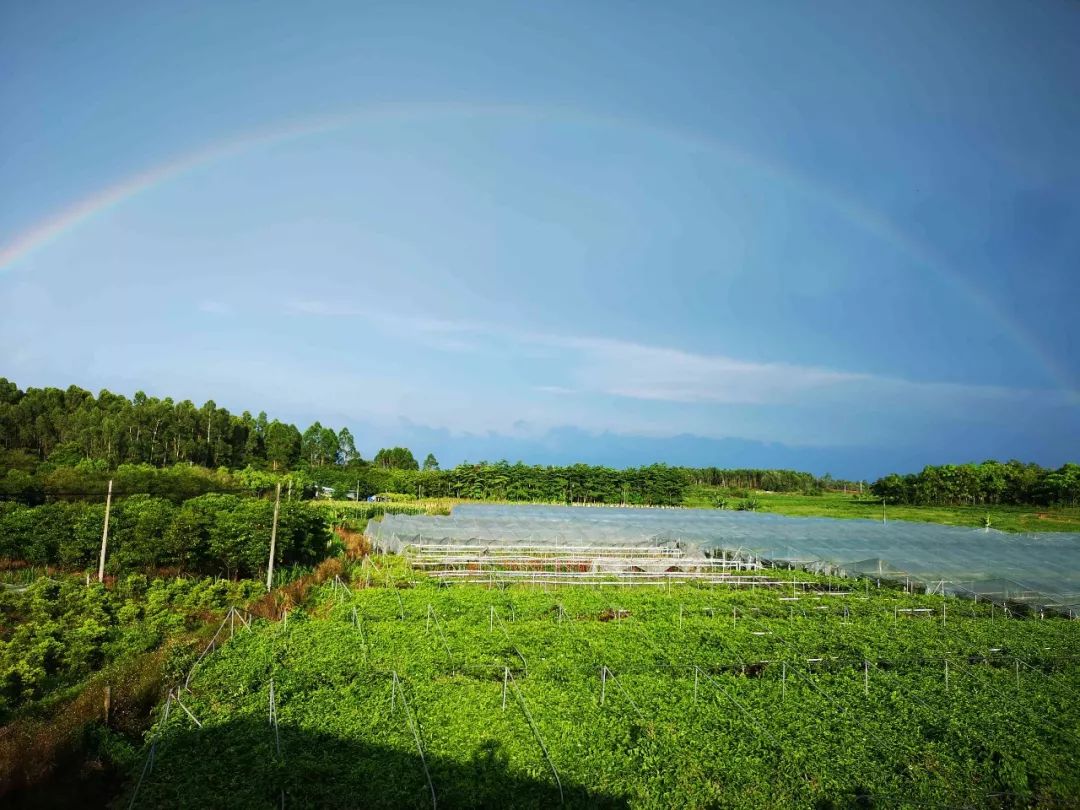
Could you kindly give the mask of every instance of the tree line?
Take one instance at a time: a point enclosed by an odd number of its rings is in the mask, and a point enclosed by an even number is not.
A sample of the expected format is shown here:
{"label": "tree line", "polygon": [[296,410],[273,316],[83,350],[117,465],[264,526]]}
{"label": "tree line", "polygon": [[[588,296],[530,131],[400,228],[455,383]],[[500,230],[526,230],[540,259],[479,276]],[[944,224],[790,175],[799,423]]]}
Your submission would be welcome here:
{"label": "tree line", "polygon": [[1044,468],[1039,465],[1012,460],[1004,463],[991,460],[980,463],[928,466],[918,473],[904,475],[890,474],[873,483],[870,491],[876,496],[892,503],[919,505],[974,505],[1021,504],[1080,506],[1080,465],[1068,463],[1057,469]]}
{"label": "tree line", "polygon": [[188,400],[159,399],[138,391],[131,399],[102,389],[98,396],[76,386],[20,390],[15,383],[0,377],[0,449],[35,461],[70,467],[83,460],[102,461],[110,468],[125,464],[148,464],[160,467],[186,463],[212,468],[238,469],[250,466],[275,470],[293,468],[302,462],[311,467],[348,463],[359,457],[351,434],[347,428],[337,431],[316,422],[302,432],[294,425],[269,419],[265,413],[234,415],[211,400],[198,407]]}
{"label": "tree line", "polygon": [[[227,577],[262,577],[267,567],[274,505],[269,500],[212,492],[175,505],[171,500],[143,494],[114,500],[110,513],[106,571],[113,574],[123,571],[169,569],[182,573]],[[56,501],[35,506],[0,501],[0,560],[38,565],[54,565],[76,569],[96,568],[101,546],[105,507],[102,503]],[[277,532],[275,564],[312,564],[324,558],[330,536],[325,517],[305,504],[285,501],[281,505]]]}
{"label": "tree line", "polygon": [[[370,463],[361,458],[348,427],[335,430],[316,422],[305,429],[246,411],[237,416],[209,401],[198,407],[188,400],[161,399],[138,392],[131,399],[103,390],[96,396],[77,386],[20,390],[14,383],[0,377],[0,496],[31,504],[60,499],[100,498],[108,479],[117,476],[120,493],[149,493],[178,502],[207,492],[264,494],[279,481],[294,486],[297,499],[325,494],[362,499],[385,492],[461,498],[575,503],[680,504],[691,486],[710,486],[725,490],[818,493],[834,489],[863,490],[862,484],[791,470],[668,467],[660,464],[624,470],[592,465],[541,466],[498,462],[465,463],[444,471],[431,453],[420,464],[407,447],[383,448]],[[1078,466],[1071,463],[1055,470],[1017,461],[931,466],[916,474],[884,476],[868,488],[872,495],[898,504],[1079,504]]]}

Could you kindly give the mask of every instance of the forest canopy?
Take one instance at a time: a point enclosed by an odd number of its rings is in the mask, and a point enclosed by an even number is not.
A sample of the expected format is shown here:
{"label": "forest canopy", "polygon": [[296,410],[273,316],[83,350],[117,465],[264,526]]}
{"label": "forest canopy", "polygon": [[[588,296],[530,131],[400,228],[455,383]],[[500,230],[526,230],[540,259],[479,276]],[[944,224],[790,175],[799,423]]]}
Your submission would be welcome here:
{"label": "forest canopy", "polygon": [[444,470],[430,452],[421,465],[409,447],[379,449],[371,463],[362,459],[349,428],[334,429],[316,422],[305,429],[268,417],[266,412],[233,414],[211,400],[198,407],[189,400],[159,399],[138,391],[132,398],[102,390],[97,396],[79,387],[19,389],[14,382],[0,377],[0,497],[32,504],[58,499],[100,498],[109,479],[115,479],[120,494],[144,493],[178,502],[209,493],[266,494],[287,472],[298,498],[327,493],[346,498],[365,498],[381,493],[519,501],[680,505],[691,487],[813,494],[842,488],[893,503],[923,505],[1080,504],[1080,466],[1071,463],[1053,470],[1017,461],[931,466],[911,475],[890,474],[868,486],[792,470],[675,467],[659,464],[625,470],[593,465],[542,466],[503,462],[464,463]]}

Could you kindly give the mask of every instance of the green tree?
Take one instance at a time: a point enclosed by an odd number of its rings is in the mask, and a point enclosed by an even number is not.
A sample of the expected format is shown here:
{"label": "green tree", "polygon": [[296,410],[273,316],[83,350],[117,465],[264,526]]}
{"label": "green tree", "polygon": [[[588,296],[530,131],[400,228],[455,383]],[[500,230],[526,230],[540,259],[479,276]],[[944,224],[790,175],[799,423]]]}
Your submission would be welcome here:
{"label": "green tree", "polygon": [[424,460],[422,469],[425,471],[436,471],[440,469],[439,463],[436,458],[432,453],[429,453]]}
{"label": "green tree", "polygon": [[354,437],[347,427],[343,427],[337,436],[340,460],[340,463],[346,465],[354,461],[360,461],[360,456],[355,445]]}
{"label": "green tree", "polygon": [[385,469],[410,470],[418,470],[420,466],[409,449],[403,447],[381,448],[373,459],[376,466]]}

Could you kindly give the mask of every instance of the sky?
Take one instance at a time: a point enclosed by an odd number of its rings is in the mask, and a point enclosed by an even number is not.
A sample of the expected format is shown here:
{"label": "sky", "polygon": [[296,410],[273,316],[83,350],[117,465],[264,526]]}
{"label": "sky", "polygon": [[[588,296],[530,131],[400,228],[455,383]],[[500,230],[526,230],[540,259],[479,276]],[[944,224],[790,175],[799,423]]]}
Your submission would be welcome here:
{"label": "sky", "polygon": [[0,374],[24,387],[69,386],[206,401],[296,422],[350,427],[364,456],[398,443],[448,464],[469,460],[791,467],[857,479],[920,469],[924,464],[1018,458],[1055,466],[1080,457],[1080,4],[1066,0],[833,3],[546,2],[88,3],[41,1],[0,5]]}

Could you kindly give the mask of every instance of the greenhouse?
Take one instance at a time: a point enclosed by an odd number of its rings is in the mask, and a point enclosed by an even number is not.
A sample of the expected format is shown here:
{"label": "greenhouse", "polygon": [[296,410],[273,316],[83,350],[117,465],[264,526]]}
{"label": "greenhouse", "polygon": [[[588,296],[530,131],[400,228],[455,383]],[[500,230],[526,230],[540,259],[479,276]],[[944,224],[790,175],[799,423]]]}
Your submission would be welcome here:
{"label": "greenhouse", "polygon": [[503,562],[502,569],[529,568],[544,560],[572,573],[603,571],[628,575],[729,574],[733,569],[781,566],[910,583],[932,592],[949,593],[1080,616],[1080,533],[1009,534],[1000,531],[898,521],[838,520],[719,510],[497,505],[466,504],[456,507],[451,516],[389,515],[369,525],[367,534],[374,547],[385,552],[411,552],[425,568],[440,555],[467,569],[488,560]]}

